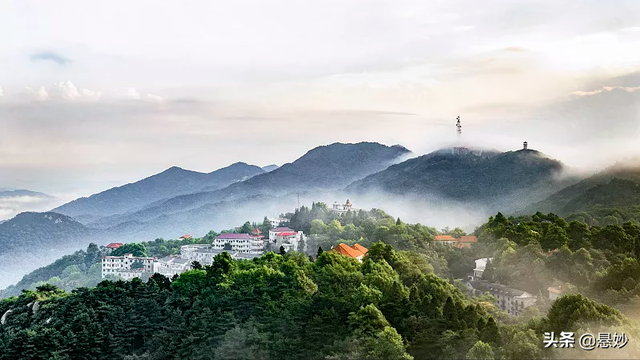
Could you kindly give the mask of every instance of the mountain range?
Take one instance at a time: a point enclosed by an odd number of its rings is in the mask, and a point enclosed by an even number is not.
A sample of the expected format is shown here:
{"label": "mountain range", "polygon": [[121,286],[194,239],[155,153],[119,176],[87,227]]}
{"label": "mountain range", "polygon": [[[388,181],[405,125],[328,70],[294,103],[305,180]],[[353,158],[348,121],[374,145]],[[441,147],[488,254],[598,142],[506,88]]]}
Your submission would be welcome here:
{"label": "mountain range", "polygon": [[72,201],[52,210],[55,212],[74,217],[82,221],[139,210],[145,206],[157,201],[185,194],[197,192],[205,189],[209,191],[220,189],[236,182],[243,181],[259,174],[266,173],[260,167],[239,162],[209,173],[204,173],[187,170],[174,166],[160,173],[133,183],[110,189],[94,195]]}
{"label": "mountain range", "polygon": [[[354,144],[337,143],[312,149],[293,162],[278,167],[265,169],[241,162],[206,174],[174,167],[144,179],[65,204],[48,213],[25,213],[0,224],[0,263],[11,265],[0,268],[0,286],[14,282],[24,273],[93,242],[100,244],[115,242],[146,241],[161,237],[176,238],[186,232],[200,237],[212,229],[219,230],[236,226],[247,220],[259,220],[266,215],[274,216],[303,202],[351,198],[363,206],[398,206],[390,210],[404,217],[402,211],[424,217],[423,223],[435,222],[435,215],[448,211],[456,222],[469,221],[460,210],[473,211],[477,219],[485,219],[496,211],[508,212],[561,209],[565,212],[581,211],[602,201],[617,204],[632,204],[621,199],[611,199],[611,194],[622,193],[624,197],[636,199],[640,196],[640,189],[628,170],[612,171],[585,179],[562,177],[565,165],[534,150],[523,150],[503,152],[458,148],[441,150],[414,158],[409,150],[399,145],[390,146],[366,142]],[[29,256],[11,256],[19,251]]]}
{"label": "mountain range", "polygon": [[[190,233],[202,235],[212,229],[230,228],[249,219],[259,219],[266,215],[273,215],[295,206],[297,193],[320,192],[340,189],[354,181],[381,170],[410,156],[410,151],[401,146],[387,146],[376,143],[335,144],[314,148],[295,161],[267,172],[256,166],[240,163],[206,174],[186,170],[175,167],[134,183],[115,188],[65,204],[42,216],[22,215],[11,220],[5,224],[13,229],[6,237],[1,237],[0,259],[25,243],[33,254],[31,260],[38,258],[38,262],[27,262],[11,267],[22,271],[34,267],[47,259],[54,260],[59,254],[56,249],[63,247],[68,252],[85,246],[92,241],[97,243],[139,241],[163,237],[176,237],[184,233]],[[4,266],[0,271],[0,279],[15,281]],[[35,243],[23,242],[27,237],[37,239]],[[55,225],[50,235],[40,235]],[[53,224],[48,218],[57,215]],[[68,236],[62,230],[68,226]],[[28,227],[23,221],[32,222]]]}

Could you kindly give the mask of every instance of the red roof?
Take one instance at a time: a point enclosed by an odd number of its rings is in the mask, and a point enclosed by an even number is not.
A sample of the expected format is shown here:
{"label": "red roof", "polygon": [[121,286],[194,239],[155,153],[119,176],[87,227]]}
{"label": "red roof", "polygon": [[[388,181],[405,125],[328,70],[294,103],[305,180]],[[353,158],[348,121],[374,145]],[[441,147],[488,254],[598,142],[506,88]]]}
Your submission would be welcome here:
{"label": "red roof", "polygon": [[259,228],[257,227],[256,226],[252,232],[252,234],[261,234],[261,232]]}
{"label": "red roof", "polygon": [[245,233],[223,233],[216,237],[216,239],[252,239],[254,238],[250,235]]}
{"label": "red roof", "polygon": [[455,241],[457,240],[450,235],[436,235],[434,239],[436,241]]}
{"label": "red roof", "polygon": [[105,248],[116,249],[124,245],[123,243],[111,243],[105,246],[107,247]]}
{"label": "red roof", "polygon": [[478,238],[475,236],[463,236],[457,241],[462,242],[469,242],[476,243],[478,242]]}
{"label": "red roof", "polygon": [[192,239],[192,236],[188,234],[185,234],[181,236],[180,239]]}
{"label": "red roof", "polygon": [[327,252],[334,252],[347,256],[354,258],[359,258],[365,255],[366,254],[357,249],[351,247],[343,243],[342,243]]}
{"label": "red roof", "polygon": [[296,232],[279,232],[281,233],[277,233],[276,236],[293,236],[297,234]]}

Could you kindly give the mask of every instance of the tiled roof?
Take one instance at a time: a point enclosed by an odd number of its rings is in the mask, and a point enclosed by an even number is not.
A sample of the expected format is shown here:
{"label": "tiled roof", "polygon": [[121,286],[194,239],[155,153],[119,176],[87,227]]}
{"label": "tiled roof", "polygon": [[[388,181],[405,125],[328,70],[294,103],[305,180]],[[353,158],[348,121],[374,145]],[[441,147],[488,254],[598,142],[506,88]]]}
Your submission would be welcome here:
{"label": "tiled roof", "polygon": [[270,230],[273,232],[291,232],[295,230],[288,228],[290,227],[278,227]]}
{"label": "tiled roof", "polygon": [[188,234],[185,234],[181,236],[180,239],[191,239],[192,237],[192,236]]}
{"label": "tiled roof", "polygon": [[330,250],[328,251],[330,252],[334,252],[347,256],[354,258],[357,258],[365,255],[364,254],[359,250],[353,248],[343,243],[342,243]]}
{"label": "tiled roof", "polygon": [[475,236],[463,236],[457,241],[462,242],[469,242],[476,243],[478,242],[478,238]]}
{"label": "tiled roof", "polygon": [[120,247],[124,245],[123,243],[111,243],[105,246],[108,248],[115,249]]}
{"label": "tiled roof", "polygon": [[248,234],[244,233],[223,233],[216,237],[216,239],[252,239],[252,236]]}
{"label": "tiled roof", "polygon": [[366,254],[368,251],[368,249],[363,246],[359,244],[355,244],[351,247],[354,248],[356,250],[360,251],[361,253]]}
{"label": "tiled roof", "polygon": [[450,235],[436,235],[434,239],[436,241],[455,241],[457,240]]}
{"label": "tiled roof", "polygon": [[277,236],[292,236],[298,234],[294,232],[280,232],[275,235]]}

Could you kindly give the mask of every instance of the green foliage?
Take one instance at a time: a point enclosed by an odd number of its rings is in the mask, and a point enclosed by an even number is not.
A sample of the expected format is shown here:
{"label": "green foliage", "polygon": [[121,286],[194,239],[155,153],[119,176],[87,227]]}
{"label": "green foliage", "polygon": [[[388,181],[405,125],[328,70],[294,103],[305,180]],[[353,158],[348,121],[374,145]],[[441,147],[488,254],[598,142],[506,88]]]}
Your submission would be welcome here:
{"label": "green foliage", "polygon": [[548,314],[549,328],[558,333],[562,331],[574,331],[586,325],[597,326],[610,326],[621,325],[624,320],[622,314],[617,310],[604,304],[600,304],[579,294],[575,294],[564,296],[555,301],[551,307]]}
{"label": "green foliage", "polygon": [[122,256],[127,254],[131,254],[135,257],[147,257],[147,251],[146,247],[144,243],[128,243],[112,251],[111,256]]}
{"label": "green foliage", "polygon": [[467,352],[466,357],[467,360],[493,360],[495,359],[493,350],[490,344],[485,343],[481,341],[479,341]]}

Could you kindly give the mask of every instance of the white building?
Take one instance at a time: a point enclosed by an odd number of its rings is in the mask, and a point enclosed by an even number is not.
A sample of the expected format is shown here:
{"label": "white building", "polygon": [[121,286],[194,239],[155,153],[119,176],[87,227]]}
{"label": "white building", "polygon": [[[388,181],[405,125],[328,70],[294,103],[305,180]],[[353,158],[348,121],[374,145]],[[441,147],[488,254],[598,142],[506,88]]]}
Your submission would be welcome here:
{"label": "white building", "polygon": [[491,258],[481,258],[475,260],[475,267],[473,271],[473,275],[469,277],[469,280],[475,281],[476,280],[481,280],[484,272],[486,268],[488,262],[493,261],[493,259]]}
{"label": "white building", "polygon": [[[275,249],[279,250],[282,245],[286,252],[293,251],[298,251],[299,246],[300,242],[305,240],[305,237],[302,231],[294,232],[296,231],[283,231],[275,234]],[[303,251],[306,251],[306,246],[306,242],[303,244],[305,248]]]}
{"label": "white building", "polygon": [[[117,276],[127,280],[135,278],[141,278],[147,275],[152,275],[154,268],[154,264],[155,258],[141,257],[135,257],[131,254],[127,254],[123,256],[105,256],[102,260],[102,279],[110,275]],[[131,267],[136,263],[136,269]]]}
{"label": "white building", "polygon": [[213,263],[213,258],[218,254],[222,252],[220,249],[214,249],[212,245],[208,244],[196,244],[192,245],[187,245],[181,246],[180,250],[181,258],[189,260],[192,262],[197,261],[203,265],[209,265]]}
{"label": "white building", "polygon": [[334,212],[341,214],[347,213],[349,211],[354,211],[357,209],[352,208],[352,204],[348,198],[345,204],[339,204],[338,202],[334,202],[331,209]]}
{"label": "white building", "polygon": [[295,232],[294,230],[289,228],[290,227],[277,227],[270,230],[269,231],[269,240],[271,243],[275,243],[276,241],[276,236],[278,233],[289,232]]}
{"label": "white building", "polygon": [[521,290],[510,288],[501,284],[491,283],[484,281],[467,281],[467,287],[472,294],[477,296],[488,292],[495,297],[497,301],[496,305],[509,314],[515,316],[521,315],[524,308],[534,305],[537,300],[535,296],[527,292]]}
{"label": "white building", "polygon": [[263,240],[259,237],[253,236],[249,234],[237,233],[225,233],[216,237],[212,244],[212,249],[225,250],[225,245],[229,245],[227,250],[241,253],[256,254],[260,254],[263,252],[264,246]]}
{"label": "white building", "polygon": [[282,218],[268,218],[269,222],[270,220],[271,226],[272,228],[276,228],[280,226],[283,222],[284,223],[288,221],[288,219]]}
{"label": "white building", "polygon": [[170,278],[174,276],[174,275],[178,275],[186,271],[191,269],[191,260],[176,256],[169,256],[157,260],[154,264],[154,268],[153,272],[163,275]]}

